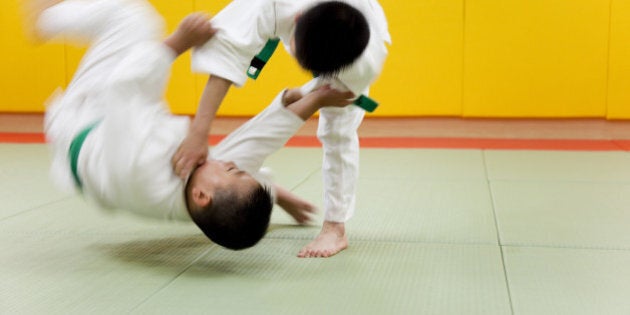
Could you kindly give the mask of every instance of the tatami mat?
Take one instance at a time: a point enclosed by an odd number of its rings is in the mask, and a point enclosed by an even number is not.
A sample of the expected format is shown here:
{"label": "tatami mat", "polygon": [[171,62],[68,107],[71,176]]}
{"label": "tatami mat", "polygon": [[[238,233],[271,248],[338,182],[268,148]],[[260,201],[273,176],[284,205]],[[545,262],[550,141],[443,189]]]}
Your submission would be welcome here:
{"label": "tatami mat", "polygon": [[515,314],[597,315],[602,314],[630,314],[630,303],[628,299],[630,288],[630,252],[624,251],[589,250],[550,248],[505,247],[504,252],[513,306]]}
{"label": "tatami mat", "polygon": [[[447,314],[630,314],[630,218],[630,152],[606,152],[401,149],[363,149],[361,153],[362,172],[358,188],[356,214],[347,226],[351,246],[345,251],[329,259],[298,259],[295,254],[318,233],[322,213],[312,226],[296,226],[283,211],[275,208],[269,233],[256,247],[243,251],[227,251],[207,241],[193,225],[146,220],[123,213],[108,213],[91,206],[80,197],[59,194],[48,179],[48,156],[44,145],[0,144],[0,314]],[[278,182],[321,207],[321,148],[287,148],[272,156],[267,163]]]}
{"label": "tatami mat", "polygon": [[424,149],[367,149],[361,151],[361,174],[361,179],[416,179],[444,181],[442,180],[486,180],[486,175],[481,150],[446,150]]}
{"label": "tatami mat", "polygon": [[538,182],[494,182],[492,187],[502,243],[506,245],[527,245],[584,248],[619,249],[630,250],[630,183],[624,184],[617,183],[549,182],[542,184]]}
{"label": "tatami mat", "polygon": [[[498,241],[488,183],[484,181],[427,181],[420,179],[377,179],[369,178],[360,180],[358,187],[358,196],[371,196],[357,199],[356,216],[348,223],[347,228],[352,240],[408,242],[417,242],[497,245]],[[313,201],[321,210],[322,183],[319,174],[310,178],[296,189],[295,193]],[[273,229],[268,236],[273,237],[310,239],[317,235],[319,229]],[[279,211],[275,214],[279,223],[291,223],[290,219]],[[322,216],[320,212],[317,223],[321,222]]]}
{"label": "tatami mat", "polygon": [[491,151],[485,151],[485,157],[488,169],[488,179],[493,180],[501,180],[560,181],[581,181],[592,182],[596,181],[609,182],[630,182],[630,153],[621,151],[590,152],[562,151]]}
{"label": "tatami mat", "polygon": [[12,144],[2,144],[0,147],[0,199],[1,203],[0,212],[0,219],[14,215],[63,198],[54,188],[49,177],[48,151],[44,145]]}
{"label": "tatami mat", "polygon": [[210,251],[167,287],[154,295],[138,308],[139,313],[152,314],[193,313],[240,314],[461,314],[463,309],[468,314],[508,314],[510,310],[499,250],[495,247],[473,246],[424,245],[420,244],[380,242],[356,242],[348,252],[333,259],[302,260],[293,258],[293,253],[299,249],[300,243],[288,240],[266,240],[259,246],[243,253],[222,250]]}
{"label": "tatami mat", "polygon": [[283,150],[271,155],[265,162],[265,166],[271,170],[271,178],[280,185],[290,190],[296,187],[320,170],[322,162],[322,150],[318,148],[292,148],[289,150]]}

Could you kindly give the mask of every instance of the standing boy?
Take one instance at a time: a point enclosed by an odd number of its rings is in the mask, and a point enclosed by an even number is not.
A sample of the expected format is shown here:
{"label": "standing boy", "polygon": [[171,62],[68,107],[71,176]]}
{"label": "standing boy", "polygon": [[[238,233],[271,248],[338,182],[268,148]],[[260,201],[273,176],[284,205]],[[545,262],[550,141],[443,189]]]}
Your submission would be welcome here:
{"label": "standing boy", "polygon": [[[186,177],[196,164],[203,163],[206,155],[205,141],[215,114],[231,85],[243,86],[248,76],[256,77],[276,44],[280,39],[303,68],[317,76],[301,90],[301,95],[327,83],[338,89],[350,91],[365,100],[370,85],[379,74],[387,54],[386,44],[391,42],[384,13],[376,0],[355,0],[333,1],[311,0],[234,0],[213,18],[212,23],[218,31],[217,35],[193,54],[193,69],[210,75],[189,133],[172,160],[175,171],[180,177]],[[323,174],[325,222],[319,235],[298,253],[298,257],[329,257],[346,248],[348,243],[344,224],[354,214],[356,185],[358,178],[359,146],[357,130],[364,116],[364,110],[356,106],[348,106],[343,108],[327,108],[320,111],[318,137],[323,144],[324,154],[322,170]]]}

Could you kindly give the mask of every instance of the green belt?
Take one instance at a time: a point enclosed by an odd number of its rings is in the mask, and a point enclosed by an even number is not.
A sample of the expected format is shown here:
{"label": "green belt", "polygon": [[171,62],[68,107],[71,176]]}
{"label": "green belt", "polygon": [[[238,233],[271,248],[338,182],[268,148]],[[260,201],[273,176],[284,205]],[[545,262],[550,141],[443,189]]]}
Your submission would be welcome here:
{"label": "green belt", "polygon": [[259,54],[258,54],[253,58],[247,71],[247,75],[252,79],[257,79],[260,73],[275,51],[280,41],[281,40],[277,39],[271,39],[267,41],[267,42]]}
{"label": "green belt", "polygon": [[70,164],[72,173],[76,186],[82,191],[82,183],[78,174],[78,162],[79,154],[81,150],[83,144],[89,133],[97,126],[99,122],[97,122],[89,125],[78,133],[70,144],[69,153]]}
{"label": "green belt", "polygon": [[[276,38],[268,40],[266,44],[263,48],[260,53],[253,58],[247,71],[247,75],[252,79],[257,79],[260,73],[275,51],[279,43],[279,39]],[[374,100],[365,95],[361,95],[352,103],[368,112],[372,112],[378,107],[378,103]]]}

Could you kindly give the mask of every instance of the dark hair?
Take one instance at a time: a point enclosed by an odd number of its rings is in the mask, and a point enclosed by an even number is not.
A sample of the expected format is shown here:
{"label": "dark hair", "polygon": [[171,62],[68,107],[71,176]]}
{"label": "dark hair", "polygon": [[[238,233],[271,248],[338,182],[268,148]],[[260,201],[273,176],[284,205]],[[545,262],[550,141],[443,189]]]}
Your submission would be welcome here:
{"label": "dark hair", "polygon": [[[212,201],[207,207],[196,208],[188,206],[191,218],[207,237],[217,244],[229,249],[236,250],[244,249],[253,246],[264,237],[269,224],[273,203],[273,199],[269,190],[260,184],[245,196],[240,195],[235,189],[224,189],[215,191]],[[187,184],[186,191],[188,196],[189,189]]]}
{"label": "dark hair", "polygon": [[368,44],[370,36],[370,30],[366,19],[360,11],[350,5],[337,1],[332,1],[319,4],[311,8],[299,17],[296,26],[294,38],[295,42],[295,57],[301,66],[317,75],[329,76],[337,73],[350,65],[359,58]]}

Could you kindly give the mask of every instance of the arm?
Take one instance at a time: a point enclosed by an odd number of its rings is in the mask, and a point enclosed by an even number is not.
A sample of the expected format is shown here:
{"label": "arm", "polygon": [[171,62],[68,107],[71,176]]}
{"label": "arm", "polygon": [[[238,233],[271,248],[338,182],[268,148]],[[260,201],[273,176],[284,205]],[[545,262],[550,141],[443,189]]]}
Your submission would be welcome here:
{"label": "arm", "polygon": [[210,131],[211,124],[219,107],[232,84],[229,80],[216,76],[210,76],[200,100],[197,112],[193,120],[190,131],[171,160],[175,174],[181,178],[186,178],[195,167],[204,163],[207,157],[208,151],[208,147],[207,138]]}
{"label": "arm", "polygon": [[342,107],[352,104],[354,96],[353,92],[347,91],[344,92],[331,88],[328,84],[312,92],[302,96],[299,89],[292,89],[285,91],[282,100],[285,107],[303,120],[307,120],[311,116],[320,109],[327,106]]}
{"label": "arm", "polygon": [[206,73],[211,75],[207,83],[199,103],[198,108],[189,133],[172,159],[172,164],[175,174],[182,178],[186,178],[195,167],[205,162],[208,154],[208,147],[207,138],[215,115],[229,89],[233,85],[239,87],[245,84],[247,77],[246,71],[252,58],[259,52],[269,38],[274,38],[275,24],[274,1],[263,1],[233,0],[210,21],[218,31],[214,38],[201,46],[196,48],[192,55],[192,67],[194,72]]}
{"label": "arm", "polygon": [[279,94],[266,109],[232,132],[212,149],[212,158],[220,160],[231,161],[237,164],[239,168],[253,174],[257,173],[266,158],[279,149],[303,126],[305,120],[319,109],[329,104],[348,104],[352,102],[347,99],[353,95],[349,92],[341,92],[327,87],[323,87],[318,90],[293,100],[290,104],[285,103],[287,97],[281,97],[291,94],[290,90],[283,94]]}
{"label": "arm", "polygon": [[[219,77],[212,76],[209,79],[201,99],[198,112],[191,126],[191,129],[173,157],[171,162],[178,176],[186,178],[195,166],[204,162],[207,156],[207,136],[209,132],[210,124],[219,106],[232,83]],[[191,14],[184,19],[176,31],[164,40],[164,44],[170,48],[174,53],[177,56],[194,46],[198,46],[208,41],[216,32],[209,22],[207,17],[203,14]]]}
{"label": "arm", "polygon": [[215,35],[216,31],[209,22],[209,17],[205,14],[200,12],[190,14],[183,19],[175,31],[163,41],[165,45],[169,47],[174,52],[176,57],[190,49],[190,48],[202,45]]}
{"label": "arm", "polygon": [[[211,76],[208,81],[200,102],[198,112],[194,119],[189,132],[171,161],[177,175],[183,178],[187,177],[196,164],[200,164],[204,162],[207,156],[207,136],[209,132],[210,124],[214,117],[215,113],[231,85],[231,82],[216,76]],[[203,14],[191,14],[184,19],[176,31],[170,36],[164,40],[165,45],[171,48],[175,55],[179,55],[194,46],[198,46],[206,42],[215,35],[216,31],[209,22],[207,16]]]}
{"label": "arm", "polygon": [[247,81],[246,71],[252,57],[259,51],[273,31],[273,10],[272,2],[260,1],[237,0],[232,2],[212,19],[212,24],[219,30],[214,38],[196,49],[192,56],[192,66],[194,71],[210,74],[209,78],[203,92],[188,134],[171,160],[175,174],[181,178],[186,178],[194,168],[206,161],[208,153],[208,145],[207,138],[217,111],[226,95],[232,85],[241,86]]}

